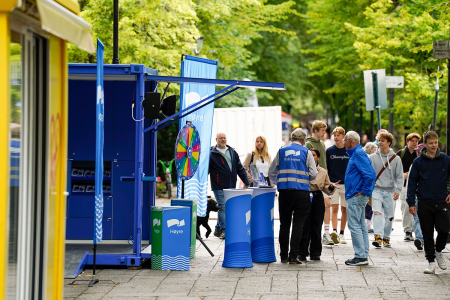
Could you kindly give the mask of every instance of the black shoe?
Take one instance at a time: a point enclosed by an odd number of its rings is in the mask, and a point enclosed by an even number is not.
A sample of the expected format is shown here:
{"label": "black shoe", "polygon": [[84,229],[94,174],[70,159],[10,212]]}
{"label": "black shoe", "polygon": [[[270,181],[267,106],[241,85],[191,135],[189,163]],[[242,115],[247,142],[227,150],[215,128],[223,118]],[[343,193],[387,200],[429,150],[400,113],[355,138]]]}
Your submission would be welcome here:
{"label": "black shoe", "polygon": [[412,241],[414,240],[411,232],[405,232],[404,242],[405,241]]}
{"label": "black shoe", "polygon": [[415,239],[414,242],[415,247],[416,245],[417,250],[423,250],[423,244],[419,239]]}
{"label": "black shoe", "polygon": [[294,259],[289,259],[289,264],[302,264],[302,263],[299,259],[298,257]]}
{"label": "black shoe", "polygon": [[304,255],[299,255],[298,258],[300,261],[305,261],[306,262],[307,261],[307,257]]}
{"label": "black shoe", "polygon": [[281,263],[287,263],[288,262],[288,258],[287,257],[283,258],[282,256],[281,261]]}
{"label": "black shoe", "polygon": [[208,238],[211,232],[211,230],[208,230],[205,235],[206,238]]}
{"label": "black shoe", "polygon": [[220,237],[220,232],[216,230],[214,232],[214,236],[219,237]]}
{"label": "black shoe", "polygon": [[310,260],[320,260],[320,256],[310,256]]}

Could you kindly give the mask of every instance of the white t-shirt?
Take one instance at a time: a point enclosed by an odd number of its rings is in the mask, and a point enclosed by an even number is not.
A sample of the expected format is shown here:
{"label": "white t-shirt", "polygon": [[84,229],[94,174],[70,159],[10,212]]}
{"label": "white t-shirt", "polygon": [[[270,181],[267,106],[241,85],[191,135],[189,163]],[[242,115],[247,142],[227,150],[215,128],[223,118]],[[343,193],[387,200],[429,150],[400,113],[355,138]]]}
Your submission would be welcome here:
{"label": "white t-shirt", "polygon": [[229,147],[225,147],[225,149],[222,149],[218,147],[215,148],[224,154],[225,154],[225,153],[228,148]]}
{"label": "white t-shirt", "polygon": [[269,163],[266,159],[263,164],[260,159],[256,159],[256,163],[255,164],[259,170],[259,171],[263,173],[264,177],[268,177],[269,167]]}

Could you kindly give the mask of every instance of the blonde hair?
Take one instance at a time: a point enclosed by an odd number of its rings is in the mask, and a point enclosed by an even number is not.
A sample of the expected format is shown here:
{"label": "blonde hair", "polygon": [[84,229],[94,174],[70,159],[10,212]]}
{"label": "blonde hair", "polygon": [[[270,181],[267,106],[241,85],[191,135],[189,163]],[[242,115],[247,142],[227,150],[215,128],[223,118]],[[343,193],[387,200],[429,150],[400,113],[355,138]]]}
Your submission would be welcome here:
{"label": "blonde hair", "polygon": [[[269,156],[267,144],[266,139],[262,136],[257,136],[255,140],[255,145],[254,152],[257,157],[256,157],[257,159],[260,157],[256,155],[258,155],[262,156],[262,157],[265,161],[269,161]],[[261,154],[259,151],[256,146],[256,143],[259,138],[264,144],[263,149],[262,147]]]}
{"label": "blonde hair", "polygon": [[337,133],[341,134],[345,136],[345,129],[339,126],[335,128],[332,132],[333,136],[336,132]]}
{"label": "blonde hair", "polygon": [[417,138],[419,142],[421,138],[421,136],[417,133],[410,133],[406,138],[406,142],[410,141],[413,138]]}
{"label": "blonde hair", "polygon": [[327,128],[327,126],[324,122],[317,120],[318,121],[314,121],[312,125],[312,132],[314,132],[318,131],[322,128]]}

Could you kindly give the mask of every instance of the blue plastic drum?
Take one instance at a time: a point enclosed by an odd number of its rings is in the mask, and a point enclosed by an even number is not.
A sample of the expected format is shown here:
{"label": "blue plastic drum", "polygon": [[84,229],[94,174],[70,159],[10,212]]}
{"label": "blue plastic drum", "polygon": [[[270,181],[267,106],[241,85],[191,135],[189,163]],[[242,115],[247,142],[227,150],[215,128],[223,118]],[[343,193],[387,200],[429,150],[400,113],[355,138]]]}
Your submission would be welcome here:
{"label": "blue plastic drum", "polygon": [[252,213],[251,230],[251,245],[252,261],[260,263],[275,262],[276,260],[274,241],[274,205],[276,188],[268,187],[256,187],[251,189],[253,190],[251,208]]}
{"label": "blue plastic drum", "polygon": [[253,267],[251,252],[250,236],[251,232],[251,211],[252,189],[225,189],[224,194],[226,213],[226,220],[225,249],[225,253],[222,267],[235,268],[248,268]]}

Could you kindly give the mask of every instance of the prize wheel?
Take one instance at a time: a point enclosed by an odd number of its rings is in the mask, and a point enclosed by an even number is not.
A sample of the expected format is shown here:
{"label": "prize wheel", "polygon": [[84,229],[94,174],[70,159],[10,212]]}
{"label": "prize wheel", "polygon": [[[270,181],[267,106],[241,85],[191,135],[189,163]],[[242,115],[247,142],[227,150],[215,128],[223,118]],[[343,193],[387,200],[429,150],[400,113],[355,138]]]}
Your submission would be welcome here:
{"label": "prize wheel", "polygon": [[175,164],[179,175],[181,180],[187,180],[191,178],[195,173],[198,167],[199,160],[200,156],[200,138],[199,134],[194,125],[188,124],[182,128],[178,134],[175,147]]}

